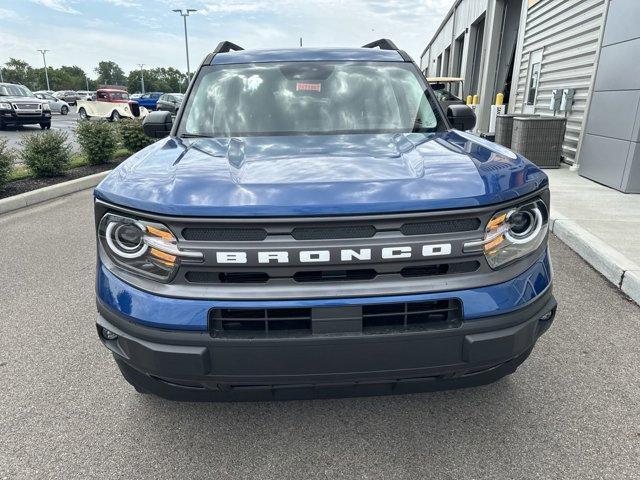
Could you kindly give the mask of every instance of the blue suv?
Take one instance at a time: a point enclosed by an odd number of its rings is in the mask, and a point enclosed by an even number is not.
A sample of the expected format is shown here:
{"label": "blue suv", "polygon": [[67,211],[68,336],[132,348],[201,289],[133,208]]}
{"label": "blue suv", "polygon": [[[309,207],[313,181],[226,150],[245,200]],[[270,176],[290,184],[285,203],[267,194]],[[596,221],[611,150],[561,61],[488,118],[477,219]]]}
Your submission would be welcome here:
{"label": "blue suv", "polygon": [[152,112],[142,125],[147,134],[162,139],[123,162],[95,189],[95,218],[97,234],[97,332],[123,374],[138,391],[178,400],[246,400],[399,393],[465,387],[489,383],[515,371],[551,324],[556,311],[548,246],[549,196],[547,176],[533,164],[507,149],[466,132],[474,127],[476,117],[467,105],[452,105],[443,111],[417,65],[390,41],[383,39],[355,49],[246,50],[224,41],[202,62],[174,122],[169,112]]}
{"label": "blue suv", "polygon": [[158,99],[163,95],[163,92],[150,92],[141,95],[140,97],[136,99],[139,105],[144,107],[149,110],[156,110],[157,106]]}

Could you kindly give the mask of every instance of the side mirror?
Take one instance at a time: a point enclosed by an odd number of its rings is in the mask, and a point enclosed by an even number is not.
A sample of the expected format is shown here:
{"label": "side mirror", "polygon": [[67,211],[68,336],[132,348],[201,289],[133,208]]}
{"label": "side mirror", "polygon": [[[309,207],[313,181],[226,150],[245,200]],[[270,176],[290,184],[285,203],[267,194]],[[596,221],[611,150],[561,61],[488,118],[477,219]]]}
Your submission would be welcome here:
{"label": "side mirror", "polygon": [[173,122],[170,112],[162,111],[153,111],[155,112],[150,112],[144,120],[142,125],[145,135],[154,138],[163,138],[169,135],[172,128]]}
{"label": "side mirror", "polygon": [[453,128],[462,131],[472,130],[476,124],[476,117],[474,111],[467,105],[461,105],[455,104],[449,106],[447,110],[447,117]]}

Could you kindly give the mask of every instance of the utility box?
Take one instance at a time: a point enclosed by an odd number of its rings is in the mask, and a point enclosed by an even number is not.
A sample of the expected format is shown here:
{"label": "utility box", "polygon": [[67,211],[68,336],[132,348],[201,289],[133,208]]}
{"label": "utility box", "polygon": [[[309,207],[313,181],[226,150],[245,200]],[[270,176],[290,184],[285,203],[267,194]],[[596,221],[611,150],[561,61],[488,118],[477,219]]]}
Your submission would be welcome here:
{"label": "utility box", "polygon": [[514,117],[513,122],[513,128],[511,149],[541,167],[552,168],[560,168],[562,156],[562,150],[567,120],[563,117]]}
{"label": "utility box", "polygon": [[559,89],[554,89],[551,93],[550,103],[549,105],[549,109],[553,111],[554,113],[560,110],[563,96],[563,90]]}
{"label": "utility box", "polygon": [[575,89],[564,89],[562,93],[562,98],[560,106],[560,111],[568,112],[572,110],[572,108],[574,101]]}
{"label": "utility box", "polygon": [[514,114],[498,114],[496,118],[495,137],[495,142],[508,148],[511,148],[512,141],[513,121],[514,117],[537,117],[540,115]]}

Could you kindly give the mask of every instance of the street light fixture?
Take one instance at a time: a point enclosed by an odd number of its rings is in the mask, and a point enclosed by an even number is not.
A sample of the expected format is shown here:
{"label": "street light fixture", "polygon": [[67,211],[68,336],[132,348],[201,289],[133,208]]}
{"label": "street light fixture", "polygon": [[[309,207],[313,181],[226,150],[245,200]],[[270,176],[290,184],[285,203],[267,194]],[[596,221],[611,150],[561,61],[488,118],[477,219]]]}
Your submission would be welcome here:
{"label": "street light fixture", "polygon": [[143,66],[144,68],[145,64],[136,64],[139,66],[141,74],[141,84],[142,94],[145,94],[144,74]]}
{"label": "street light fixture", "polygon": [[184,24],[185,46],[186,50],[187,68],[187,76],[190,81],[190,73],[189,50],[188,46],[187,27],[187,17],[192,13],[197,12],[197,9],[173,9],[172,11],[180,14],[183,18]]}
{"label": "street light fixture", "polygon": [[50,90],[50,86],[49,82],[47,66],[46,59],[46,53],[50,51],[51,50],[43,49],[39,49],[36,51],[38,51],[42,54],[43,58],[45,73],[46,80],[47,90]]}

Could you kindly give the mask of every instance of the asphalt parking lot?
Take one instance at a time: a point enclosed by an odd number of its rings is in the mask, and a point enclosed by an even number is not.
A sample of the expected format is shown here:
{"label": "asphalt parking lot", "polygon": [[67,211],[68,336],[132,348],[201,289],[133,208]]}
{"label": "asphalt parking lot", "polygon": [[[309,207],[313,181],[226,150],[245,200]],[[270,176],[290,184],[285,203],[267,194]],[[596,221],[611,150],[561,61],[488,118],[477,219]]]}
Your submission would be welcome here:
{"label": "asphalt parking lot", "polygon": [[[67,115],[63,115],[56,113],[52,113],[52,130],[64,131],[68,133],[70,146],[76,150],[79,148],[75,138],[75,127],[79,118],[76,112],[76,107],[71,106],[70,111]],[[11,126],[0,132],[0,138],[4,138],[8,140],[8,147],[14,149],[19,149],[21,140],[26,136],[42,131],[39,125],[25,125],[18,128]]]}
{"label": "asphalt parking lot", "polygon": [[260,478],[473,479],[628,479],[640,476],[640,310],[555,238],[551,242],[555,274],[555,290],[560,306],[554,325],[515,375],[481,388],[402,396],[268,403],[206,404],[174,403],[136,393],[122,378],[96,336],[93,284],[95,254],[91,196],[89,190],[0,218],[0,479],[134,479]]}

